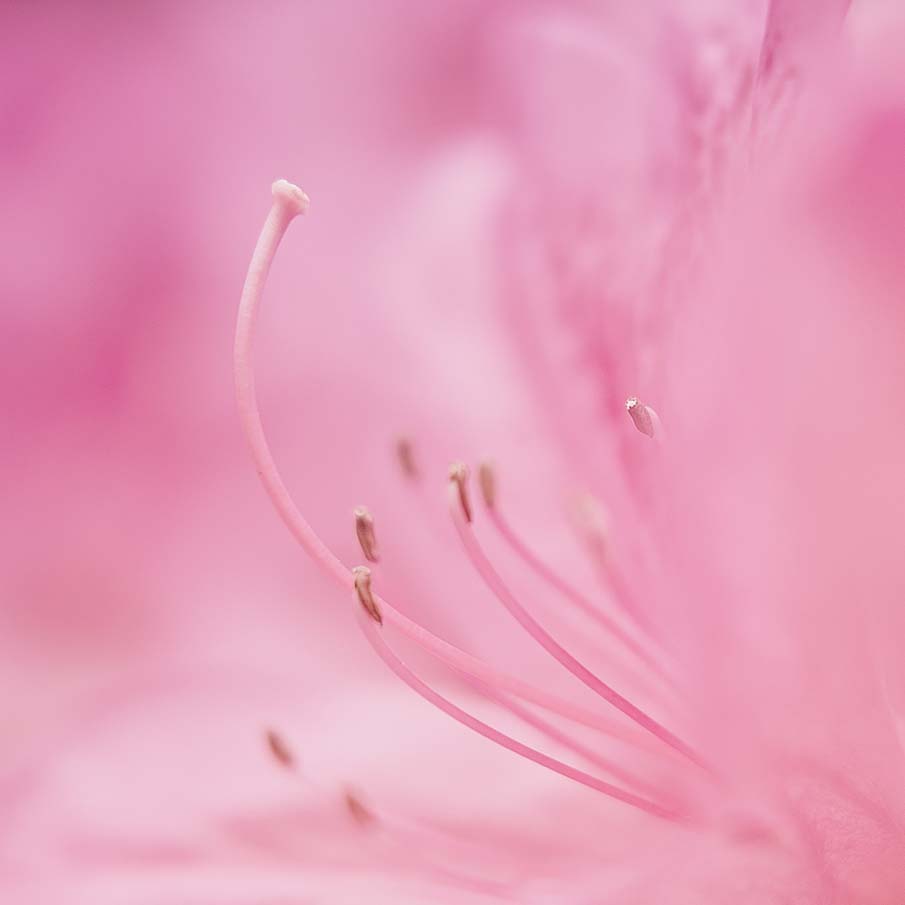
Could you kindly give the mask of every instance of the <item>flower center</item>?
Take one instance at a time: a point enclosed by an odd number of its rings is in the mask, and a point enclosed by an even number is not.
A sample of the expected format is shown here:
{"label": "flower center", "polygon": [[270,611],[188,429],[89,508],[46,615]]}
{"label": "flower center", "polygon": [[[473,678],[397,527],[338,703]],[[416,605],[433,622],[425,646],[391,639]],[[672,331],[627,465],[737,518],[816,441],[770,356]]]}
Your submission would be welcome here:
{"label": "flower center", "polygon": [[[307,195],[282,179],[273,185],[273,204],[254,250],[240,301],[234,352],[234,370],[239,413],[262,483],[289,531],[320,567],[345,590],[356,592],[359,626],[376,653],[407,686],[454,719],[501,746],[574,781],[659,818],[684,822],[691,816],[672,802],[669,795],[625,766],[605,758],[564,729],[526,707],[530,704],[573,724],[589,727],[650,752],[675,753],[710,776],[710,767],[693,747],[601,678],[541,625],[496,569],[474,533],[474,513],[469,492],[467,466],[457,462],[449,470],[449,511],[465,554],[488,588],[535,643],[597,696],[636,725],[635,729],[507,674],[436,635],[408,617],[373,590],[371,569],[361,566],[348,569],[326,545],[298,510],[279,474],[266,439],[256,399],[252,354],[254,327],[268,272],[279,245],[294,217],[308,210]],[[509,526],[500,510],[494,472],[486,462],[478,470],[481,495],[488,520],[525,566],[619,643],[649,678],[669,687],[671,670],[653,640],[637,630],[644,627],[626,578],[610,563],[606,574],[614,596],[637,623],[635,632],[623,627],[594,602],[540,559]],[[385,634],[390,626],[465,678],[478,692],[622,783],[617,785],[550,756],[503,733],[442,696],[409,668],[391,648]],[[374,518],[362,506],[354,511],[356,534],[366,560],[373,564],[379,561]],[[662,428],[654,409],[632,396],[625,405],[637,429],[648,437],[662,439]],[[402,439],[396,447],[400,465],[407,477],[414,479],[419,475],[411,442]],[[269,738],[273,755],[285,764],[284,748]]]}

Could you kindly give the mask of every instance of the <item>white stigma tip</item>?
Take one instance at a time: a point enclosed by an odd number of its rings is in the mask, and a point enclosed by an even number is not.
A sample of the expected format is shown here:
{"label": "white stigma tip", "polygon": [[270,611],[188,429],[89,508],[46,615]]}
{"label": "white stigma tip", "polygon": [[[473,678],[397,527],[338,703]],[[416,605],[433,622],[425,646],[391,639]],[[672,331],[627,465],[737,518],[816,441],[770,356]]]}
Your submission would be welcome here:
{"label": "white stigma tip", "polygon": [[282,201],[292,211],[293,215],[302,214],[306,212],[310,204],[310,200],[306,193],[297,186],[284,179],[279,179],[273,183],[271,189],[274,199]]}

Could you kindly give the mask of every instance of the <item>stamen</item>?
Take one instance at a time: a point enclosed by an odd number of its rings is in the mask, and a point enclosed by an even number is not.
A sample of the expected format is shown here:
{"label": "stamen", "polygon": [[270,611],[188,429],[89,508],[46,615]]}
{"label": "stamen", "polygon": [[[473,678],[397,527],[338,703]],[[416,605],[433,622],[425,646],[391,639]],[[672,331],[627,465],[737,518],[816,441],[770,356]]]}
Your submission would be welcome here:
{"label": "stamen", "polygon": [[460,723],[501,746],[556,773],[655,816],[672,821],[682,821],[682,816],[675,812],[560,761],[522,743],[481,721],[445,698],[425,683],[414,673],[392,652],[371,620],[359,617],[359,625],[374,650],[393,672],[415,692]]}
{"label": "stamen", "polygon": [[586,596],[562,577],[523,542],[504,517],[496,502],[492,471],[486,463],[479,468],[479,476],[489,475],[494,492],[489,502],[486,492],[482,494],[488,509],[488,516],[494,527],[519,558],[544,581],[562,595],[587,616],[595,621],[608,633],[618,640],[641,661],[663,679],[669,681],[669,677],[659,661],[637,640]]}
{"label": "stamen", "polygon": [[587,495],[583,495],[576,502],[572,510],[576,520],[578,531],[592,559],[604,582],[608,585],[614,600],[648,640],[655,641],[657,634],[656,628],[614,560],[610,552],[606,517],[599,502]]}
{"label": "stamen", "polygon": [[371,589],[371,572],[366,566],[353,567],[354,585],[359,601],[364,609],[373,620],[382,626],[383,622],[381,611],[376,602]]}
{"label": "stamen", "polygon": [[496,498],[496,482],[494,470],[490,462],[484,462],[480,463],[478,471],[479,483],[482,497],[488,510],[494,511]]}
{"label": "stamen", "polygon": [[552,723],[534,714],[531,710],[504,696],[491,692],[488,697],[555,742],[567,748],[588,762],[593,764],[623,783],[652,798],[656,797],[660,791],[630,771],[604,757],[593,748],[583,744]]}
{"label": "stamen", "polygon": [[609,553],[609,529],[607,516],[601,504],[590,495],[585,493],[578,496],[569,507],[579,533],[592,555],[602,563],[608,559]]}
{"label": "stamen", "polygon": [[344,793],[344,803],[347,810],[355,822],[361,826],[371,828],[376,822],[376,817],[372,811],[364,805],[355,792],[350,789],[346,789]]}
{"label": "stamen", "polygon": [[[493,901],[516,902],[521,900],[509,896],[511,884],[505,876],[497,880],[486,874],[498,872],[487,861],[488,852],[481,842],[442,824],[436,825],[428,819],[392,813],[381,809],[379,822],[382,833],[377,843],[387,848],[388,852],[398,858],[402,855],[402,863],[411,864],[413,856],[428,876],[442,882],[444,888],[491,895]],[[443,901],[460,905],[463,899],[457,898]],[[463,870],[458,867],[463,864],[468,868]]]}
{"label": "stamen", "polygon": [[468,556],[476,570],[494,594],[522,627],[534,640],[566,669],[601,697],[649,732],[699,766],[706,767],[699,755],[687,744],[603,681],[563,647],[529,614],[490,563],[479,544],[469,524],[463,519],[456,497],[455,488],[451,481],[450,510],[455,526]]}
{"label": "stamen", "polygon": [[[293,218],[306,208],[307,195],[283,181],[273,184],[273,204],[263,226],[250,262],[239,305],[234,348],[234,374],[240,420],[251,449],[259,476],[274,506],[291,533],[316,564],[343,589],[358,588],[352,573],[325,544],[305,519],[294,502],[280,475],[266,438],[256,397],[252,354],[255,324],[269,270],[280,242]],[[508,692],[572,721],[610,735],[625,738],[625,727],[617,725],[595,713],[499,670],[431,632],[399,611],[378,595],[371,593],[379,614],[427,652],[453,669],[488,686]],[[400,462],[412,462],[411,472],[416,472],[408,441],[400,441]]]}
{"label": "stamen", "polygon": [[379,554],[377,548],[376,536],[373,518],[366,507],[360,506],[354,510],[356,533],[362,550],[367,560],[373,563],[379,562]]}
{"label": "stamen", "polygon": [[449,471],[450,484],[456,488],[458,502],[466,522],[470,523],[472,520],[472,511],[467,490],[468,469],[465,464],[458,462],[451,465]]}
{"label": "stamen", "polygon": [[293,753],[283,738],[274,730],[268,729],[265,734],[266,742],[271,753],[278,763],[283,767],[290,770],[295,768],[296,761]]}
{"label": "stamen", "polygon": [[653,438],[657,432],[656,428],[660,427],[658,415],[652,408],[639,400],[638,397],[633,396],[628,398],[625,404],[628,413],[637,429],[648,437]]}
{"label": "stamen", "polygon": [[396,453],[401,468],[406,477],[412,480],[416,480],[421,476],[416,462],[412,443],[407,437],[399,437],[396,443]]}
{"label": "stamen", "polygon": [[661,753],[662,749],[660,741],[621,722],[613,721],[595,711],[580,706],[504,674],[497,674],[497,681],[489,681],[479,676],[477,670],[465,669],[454,665],[449,661],[443,661],[465,678],[468,683],[483,693],[495,696],[500,690],[504,691],[573,723],[593,730],[605,736],[633,746],[651,753]]}

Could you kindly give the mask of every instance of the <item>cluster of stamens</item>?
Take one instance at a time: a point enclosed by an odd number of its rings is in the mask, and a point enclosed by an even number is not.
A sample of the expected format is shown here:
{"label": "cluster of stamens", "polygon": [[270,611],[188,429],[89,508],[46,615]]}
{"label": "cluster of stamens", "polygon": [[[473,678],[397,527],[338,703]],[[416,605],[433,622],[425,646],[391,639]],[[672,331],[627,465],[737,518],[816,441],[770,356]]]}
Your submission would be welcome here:
{"label": "cluster of stamens", "polygon": [[[328,548],[297,509],[279,475],[264,434],[255,396],[251,352],[253,326],[269,267],[281,239],[294,216],[307,210],[307,195],[282,180],[273,186],[274,203],[254,253],[240,304],[235,351],[235,373],[239,410],[263,484],[290,531],[312,558],[343,588],[353,590],[358,603],[359,625],[375,652],[412,690],[461,723],[498,744],[561,775],[662,819],[688,819],[674,804],[657,800],[658,789],[622,765],[608,760],[526,706],[531,705],[566,721],[595,729],[642,748],[676,753],[690,763],[708,769],[698,752],[607,683],[543,627],[487,557],[475,531],[475,512],[469,494],[469,469],[462,462],[451,465],[448,476],[449,511],[466,556],[487,587],[521,627],[550,657],[630,722],[620,723],[504,672],[434,634],[404,614],[374,591],[371,567],[346,567]],[[488,522],[526,569],[609,635],[632,662],[652,680],[668,687],[670,677],[655,643],[638,624],[629,627],[543,561],[517,534],[502,515],[495,471],[486,461],[477,470],[480,499]],[[391,627],[463,677],[476,691],[616,778],[619,785],[549,756],[512,738],[446,699],[411,670],[391,648],[384,629]],[[355,532],[367,563],[380,563],[374,517],[361,506],[354,511]],[[625,405],[634,426],[645,436],[662,438],[657,412],[634,396]],[[412,482],[420,476],[411,441],[400,439],[395,450],[403,475]],[[625,604],[623,617],[630,617],[625,578],[613,572],[609,597]],[[267,738],[273,756],[286,767],[293,765],[292,755],[275,734]]]}

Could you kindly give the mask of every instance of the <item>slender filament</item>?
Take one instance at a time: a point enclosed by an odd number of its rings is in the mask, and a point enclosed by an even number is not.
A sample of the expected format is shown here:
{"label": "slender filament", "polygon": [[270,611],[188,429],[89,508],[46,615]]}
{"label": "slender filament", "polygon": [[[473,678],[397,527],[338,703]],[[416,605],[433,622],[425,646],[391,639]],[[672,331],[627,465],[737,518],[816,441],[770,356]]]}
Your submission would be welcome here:
{"label": "slender filament", "polygon": [[494,568],[478,542],[470,523],[465,520],[459,501],[460,489],[450,482],[450,510],[455,526],[469,559],[480,576],[503,605],[530,636],[559,663],[593,691],[636,723],[699,766],[705,766],[700,757],[691,747],[598,677],[552,637],[525,609]]}
{"label": "slender filament", "polygon": [[[256,322],[268,274],[277,250],[292,220],[307,208],[307,198],[300,190],[281,179],[272,186],[273,204],[263,226],[252,256],[240,299],[234,347],[234,377],[241,425],[249,443],[259,477],[274,506],[295,539],[325,573],[346,591],[354,588],[354,575],[324,543],[297,508],[281,477],[267,441],[256,396],[253,361],[253,346]],[[620,738],[626,738],[624,729],[593,713],[499,670],[430,632],[403,614],[374,592],[372,597],[384,619],[440,661],[459,672],[499,690],[508,692],[568,719]]]}
{"label": "slender filament", "polygon": [[358,618],[359,625],[373,649],[384,662],[402,681],[423,698],[454,719],[486,738],[523,757],[590,788],[658,817],[678,822],[681,818],[678,813],[618,787],[542,753],[516,740],[483,722],[457,706],[430,687],[413,672],[393,653],[384,640],[382,632],[375,622],[361,613]]}

